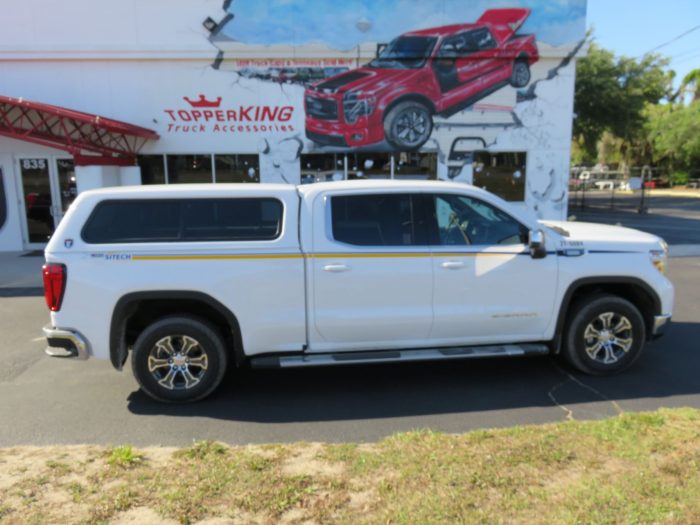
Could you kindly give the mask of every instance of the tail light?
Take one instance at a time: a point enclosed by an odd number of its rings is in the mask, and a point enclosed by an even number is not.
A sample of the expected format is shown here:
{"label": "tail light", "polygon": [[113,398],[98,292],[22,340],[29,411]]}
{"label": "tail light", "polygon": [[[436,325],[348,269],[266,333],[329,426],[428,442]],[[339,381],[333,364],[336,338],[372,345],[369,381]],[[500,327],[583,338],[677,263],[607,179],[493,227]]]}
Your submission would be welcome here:
{"label": "tail light", "polygon": [[47,306],[51,311],[55,312],[60,310],[61,305],[65,289],[67,277],[66,268],[65,264],[47,263],[42,268],[44,290],[44,294]]}

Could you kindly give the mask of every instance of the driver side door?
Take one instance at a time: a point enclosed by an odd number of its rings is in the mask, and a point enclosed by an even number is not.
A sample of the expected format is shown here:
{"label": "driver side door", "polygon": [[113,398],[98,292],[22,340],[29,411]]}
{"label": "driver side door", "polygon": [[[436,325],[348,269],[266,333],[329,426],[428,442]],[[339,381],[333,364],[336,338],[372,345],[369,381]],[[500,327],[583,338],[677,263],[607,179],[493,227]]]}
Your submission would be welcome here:
{"label": "driver side door", "polygon": [[475,197],[456,194],[430,194],[426,204],[429,208],[434,282],[433,291],[433,311],[434,315],[431,339],[436,345],[487,344],[535,341],[541,340],[551,320],[557,284],[557,257],[552,253],[542,259],[532,259],[527,244],[528,228],[492,203]]}

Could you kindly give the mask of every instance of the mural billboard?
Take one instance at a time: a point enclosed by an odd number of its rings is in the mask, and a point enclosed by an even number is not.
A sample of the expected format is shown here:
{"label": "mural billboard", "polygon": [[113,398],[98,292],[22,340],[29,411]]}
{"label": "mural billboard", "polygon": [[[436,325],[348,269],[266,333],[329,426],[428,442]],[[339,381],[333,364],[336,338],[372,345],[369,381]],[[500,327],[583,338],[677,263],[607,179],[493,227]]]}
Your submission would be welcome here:
{"label": "mural billboard", "polygon": [[[255,2],[223,2],[224,15],[207,19],[208,39],[218,50],[210,68],[226,80],[214,91],[184,93],[168,108],[164,135],[182,133],[197,141],[193,135],[225,136],[239,148],[260,152],[262,180],[300,182],[299,158],[302,153],[387,152],[434,152],[439,160],[438,178],[483,183],[501,166],[510,171],[513,199],[563,204],[566,188],[553,180],[567,168],[572,108],[573,72],[570,61],[584,42],[586,0],[521,0],[499,1],[473,0],[349,0],[345,2],[266,0]],[[483,151],[514,152],[510,155],[480,155]],[[545,177],[524,177],[533,168]]]}

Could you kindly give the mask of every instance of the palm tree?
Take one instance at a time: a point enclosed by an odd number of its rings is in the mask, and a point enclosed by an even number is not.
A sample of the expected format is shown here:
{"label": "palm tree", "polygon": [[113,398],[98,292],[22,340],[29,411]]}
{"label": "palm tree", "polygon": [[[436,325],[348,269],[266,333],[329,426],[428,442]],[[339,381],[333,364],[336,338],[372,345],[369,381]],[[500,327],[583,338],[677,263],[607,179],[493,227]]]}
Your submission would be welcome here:
{"label": "palm tree", "polygon": [[700,69],[692,69],[683,79],[679,91],[681,102],[685,97],[686,93],[692,93],[691,103],[700,100]]}

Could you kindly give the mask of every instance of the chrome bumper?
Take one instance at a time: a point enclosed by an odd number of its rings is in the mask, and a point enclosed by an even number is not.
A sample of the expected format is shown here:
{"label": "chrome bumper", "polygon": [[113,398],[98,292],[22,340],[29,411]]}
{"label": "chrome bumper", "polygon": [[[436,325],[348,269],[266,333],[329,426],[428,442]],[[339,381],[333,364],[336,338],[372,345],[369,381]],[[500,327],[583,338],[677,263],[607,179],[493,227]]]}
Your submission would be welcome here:
{"label": "chrome bumper", "polygon": [[87,360],[89,356],[88,346],[86,341],[79,333],[74,331],[56,328],[49,325],[43,326],[43,332],[47,339],[48,346],[44,352],[53,357],[70,358],[74,358],[80,360]]}
{"label": "chrome bumper", "polygon": [[667,314],[665,315],[660,315],[654,316],[654,320],[652,334],[653,337],[657,337],[662,335],[667,327],[671,318],[671,314]]}

